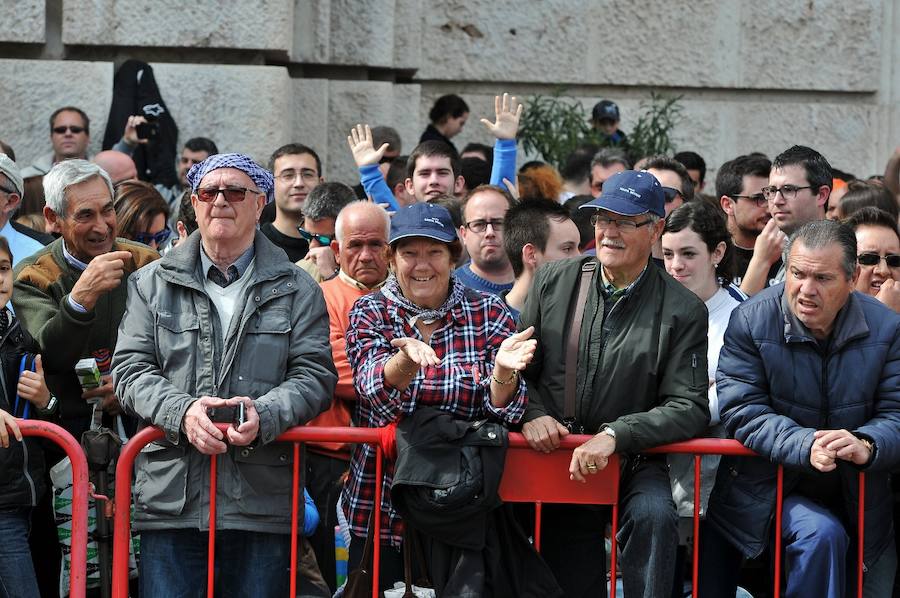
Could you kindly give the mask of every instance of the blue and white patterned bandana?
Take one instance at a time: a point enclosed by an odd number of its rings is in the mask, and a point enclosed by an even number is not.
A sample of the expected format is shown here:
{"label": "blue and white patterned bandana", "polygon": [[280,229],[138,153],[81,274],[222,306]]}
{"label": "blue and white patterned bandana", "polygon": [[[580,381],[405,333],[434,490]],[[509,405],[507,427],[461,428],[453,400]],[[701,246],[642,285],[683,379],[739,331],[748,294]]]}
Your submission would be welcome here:
{"label": "blue and white patterned bandana", "polygon": [[236,153],[210,155],[205,160],[192,166],[187,175],[187,179],[191,187],[192,192],[196,192],[201,181],[211,171],[222,168],[234,168],[246,173],[262,192],[266,194],[267,202],[271,201],[274,182],[272,174],[267,170],[261,167],[248,156]]}

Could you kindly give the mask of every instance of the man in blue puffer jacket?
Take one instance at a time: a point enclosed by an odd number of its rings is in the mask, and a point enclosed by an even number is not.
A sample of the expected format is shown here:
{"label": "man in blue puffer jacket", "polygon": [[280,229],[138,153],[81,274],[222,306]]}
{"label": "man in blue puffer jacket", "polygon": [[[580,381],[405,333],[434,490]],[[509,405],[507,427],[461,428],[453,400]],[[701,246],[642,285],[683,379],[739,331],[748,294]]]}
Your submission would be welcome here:
{"label": "man in blue puffer jacket", "polygon": [[864,579],[866,596],[889,596],[896,567],[889,474],[900,459],[900,315],[853,289],[858,273],[855,238],[847,226],[828,221],[814,221],[803,226],[790,239],[785,249],[786,281],[755,296],[733,312],[720,356],[717,379],[722,421],[730,434],[763,458],[724,458],[710,502],[706,532],[701,534],[702,558],[700,596],[733,596],[741,556],[756,557],[771,541],[775,507],[777,463],[785,466],[782,530],[787,597],[843,597],[855,585],[858,493],[857,472],[865,471]]}

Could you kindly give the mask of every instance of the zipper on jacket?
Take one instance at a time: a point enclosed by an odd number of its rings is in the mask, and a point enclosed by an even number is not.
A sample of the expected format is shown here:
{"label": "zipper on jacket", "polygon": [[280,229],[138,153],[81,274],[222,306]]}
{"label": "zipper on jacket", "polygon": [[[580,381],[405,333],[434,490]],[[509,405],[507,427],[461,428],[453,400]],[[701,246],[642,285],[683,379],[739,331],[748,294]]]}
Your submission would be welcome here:
{"label": "zipper on jacket", "polygon": [[694,386],[698,386],[697,373],[697,354],[692,352],[691,360],[692,374],[692,378]]}
{"label": "zipper on jacket", "polygon": [[25,439],[24,437],[21,443],[23,451],[23,471],[24,477],[28,483],[31,495],[31,506],[36,506],[37,504],[36,489],[32,478],[28,470],[28,464],[29,460],[28,451]]}

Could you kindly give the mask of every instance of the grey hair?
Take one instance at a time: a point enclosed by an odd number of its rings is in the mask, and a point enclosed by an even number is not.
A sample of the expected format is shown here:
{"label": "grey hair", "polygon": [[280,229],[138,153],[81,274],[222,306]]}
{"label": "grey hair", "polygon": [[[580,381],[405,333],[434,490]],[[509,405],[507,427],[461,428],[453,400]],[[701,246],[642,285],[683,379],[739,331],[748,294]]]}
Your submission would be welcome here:
{"label": "grey hair", "polygon": [[56,163],[43,178],[43,186],[45,195],[46,205],[61,217],[65,217],[67,206],[66,193],[69,187],[86,181],[95,177],[99,177],[105,182],[110,194],[110,200],[115,197],[113,185],[108,173],[100,167],[88,161],[80,159],[72,159]]}
{"label": "grey hair", "polygon": [[383,220],[385,233],[384,237],[386,242],[390,236],[390,216],[384,208],[368,200],[356,200],[346,205],[340,212],[337,217],[335,225],[335,238],[340,243],[343,239],[343,235],[344,221],[352,211],[362,211],[364,207],[371,213],[373,217],[378,217]]}
{"label": "grey hair", "polygon": [[592,170],[594,166],[599,165],[605,169],[615,164],[621,164],[627,171],[633,167],[623,151],[610,148],[605,148],[600,150],[596,153],[591,161],[590,166]]}
{"label": "grey hair", "polygon": [[855,233],[852,227],[836,221],[826,220],[817,220],[805,224],[792,234],[785,245],[782,256],[785,265],[789,266],[789,257],[791,250],[795,243],[799,242],[808,249],[820,249],[832,244],[837,244],[841,247],[843,254],[842,266],[847,279],[851,279],[856,272],[857,264],[857,245]]}
{"label": "grey hair", "polygon": [[324,182],[317,185],[308,195],[303,205],[302,210],[304,216],[314,221],[318,221],[324,218],[336,218],[343,207],[357,199],[355,192],[347,185],[337,182]]}

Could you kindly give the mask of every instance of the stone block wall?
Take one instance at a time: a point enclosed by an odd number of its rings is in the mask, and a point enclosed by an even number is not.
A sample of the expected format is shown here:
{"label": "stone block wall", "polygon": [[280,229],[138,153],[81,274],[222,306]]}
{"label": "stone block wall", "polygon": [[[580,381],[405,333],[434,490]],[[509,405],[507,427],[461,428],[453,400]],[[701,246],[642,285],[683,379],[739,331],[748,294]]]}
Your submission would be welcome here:
{"label": "stone block wall", "polygon": [[0,73],[5,83],[0,100],[0,138],[14,146],[23,164],[49,150],[47,116],[64,103],[80,106],[91,116],[95,152],[99,147],[112,93],[114,68],[129,57],[149,62],[184,139],[199,135],[212,137],[223,151],[245,151],[264,163],[273,149],[291,140],[311,145],[322,155],[327,179],[355,182],[355,169],[345,142],[350,127],[358,122],[393,125],[400,131],[407,152],[415,146],[433,100],[445,93],[460,93],[473,109],[467,127],[454,141],[460,148],[469,141],[492,142],[478,118],[493,116],[493,94],[508,91],[523,98],[564,86],[587,107],[603,97],[619,102],[626,132],[632,126],[640,103],[654,91],[683,96],[684,118],[674,133],[678,148],[696,150],[707,159],[713,177],[717,166],[741,152],[760,151],[773,155],[796,142],[817,147],[838,167],[864,177],[879,171],[900,137],[900,74],[891,67],[900,50],[900,9],[889,0],[806,0],[800,1],[680,0],[664,3],[647,0],[544,0],[526,3],[510,0],[260,0],[225,4],[208,0],[185,3],[172,0],[20,0],[0,18]]}

